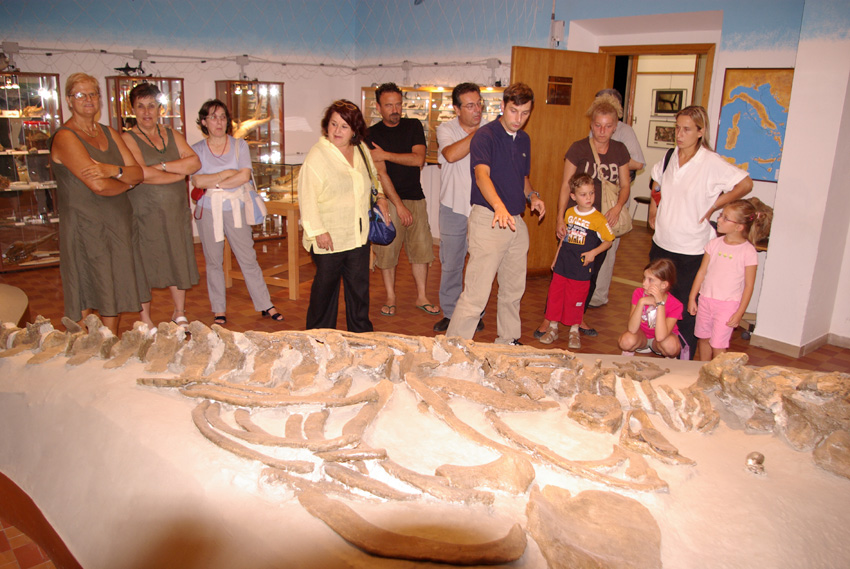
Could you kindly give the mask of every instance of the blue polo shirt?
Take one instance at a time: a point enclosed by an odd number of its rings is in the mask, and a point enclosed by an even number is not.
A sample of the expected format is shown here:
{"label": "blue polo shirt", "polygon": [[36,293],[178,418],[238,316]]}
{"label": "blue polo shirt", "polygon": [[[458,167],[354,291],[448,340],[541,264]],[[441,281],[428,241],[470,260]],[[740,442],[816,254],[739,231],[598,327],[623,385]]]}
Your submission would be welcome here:
{"label": "blue polo shirt", "polygon": [[471,142],[470,153],[470,165],[472,173],[472,184],[470,201],[471,205],[482,205],[493,211],[493,207],[484,198],[476,183],[474,170],[476,165],[485,164],[490,167],[490,177],[500,198],[511,215],[520,215],[525,211],[526,199],[524,192],[524,179],[530,172],[530,136],[522,130],[511,137],[498,119],[479,128]]}

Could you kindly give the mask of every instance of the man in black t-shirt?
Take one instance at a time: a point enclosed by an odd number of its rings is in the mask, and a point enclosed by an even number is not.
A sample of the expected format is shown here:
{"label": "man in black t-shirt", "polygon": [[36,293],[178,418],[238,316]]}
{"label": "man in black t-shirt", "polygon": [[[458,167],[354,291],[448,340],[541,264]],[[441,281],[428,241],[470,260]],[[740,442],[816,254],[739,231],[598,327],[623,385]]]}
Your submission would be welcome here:
{"label": "man in black t-shirt", "polygon": [[[429,265],[434,260],[432,235],[428,219],[425,198],[420,181],[420,169],[425,164],[426,142],[422,126],[418,119],[402,118],[403,98],[400,89],[393,83],[385,83],[376,90],[376,107],[383,120],[369,128],[369,142],[381,182],[390,201],[390,214],[398,235],[390,245],[382,246],[375,245],[376,263],[381,270],[387,293],[386,302],[381,309],[381,315],[392,316],[396,313],[395,275],[401,246],[405,246],[417,291],[416,306],[429,314],[440,315],[441,309],[428,300],[425,290]],[[395,189],[387,192],[387,186]]]}

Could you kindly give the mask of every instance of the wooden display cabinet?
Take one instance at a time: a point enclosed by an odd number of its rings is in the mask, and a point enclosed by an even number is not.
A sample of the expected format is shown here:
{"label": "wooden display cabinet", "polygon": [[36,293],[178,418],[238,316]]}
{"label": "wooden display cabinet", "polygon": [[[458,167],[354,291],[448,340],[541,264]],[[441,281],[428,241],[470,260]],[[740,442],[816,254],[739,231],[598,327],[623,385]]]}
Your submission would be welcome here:
{"label": "wooden display cabinet", "polygon": [[183,78],[153,77],[112,76],[106,77],[107,91],[107,106],[109,110],[110,125],[120,132],[127,130],[135,126],[135,115],[130,102],[129,92],[138,84],[146,82],[155,84],[162,93],[159,123],[186,134],[183,82]]}
{"label": "wooden display cabinet", "polygon": [[50,168],[48,143],[51,136],[62,124],[59,75],[17,72],[0,73],[0,272],[58,264],[58,217],[55,198],[55,185]]}
{"label": "wooden display cabinet", "polygon": [[[426,140],[426,162],[435,165],[438,161],[438,145],[436,135],[436,129],[439,124],[451,120],[455,116],[451,99],[452,87],[432,86],[419,86],[417,87],[400,87],[403,98],[403,116],[419,120],[422,124]],[[501,111],[503,87],[481,87],[481,94],[484,101],[483,118],[488,122],[497,119]],[[374,125],[382,120],[376,109],[375,87],[364,87],[361,94],[362,110],[367,126]]]}
{"label": "wooden display cabinet", "polygon": [[[267,202],[271,193],[276,193],[274,200],[297,204],[297,194],[291,181],[291,166],[282,163],[285,157],[284,118],[284,84],[279,82],[221,80],[215,82],[216,97],[227,105],[233,122],[233,137],[245,139],[249,147],[257,190]],[[254,238],[279,238],[285,234],[285,225],[281,216],[269,215],[264,223],[254,227]]]}

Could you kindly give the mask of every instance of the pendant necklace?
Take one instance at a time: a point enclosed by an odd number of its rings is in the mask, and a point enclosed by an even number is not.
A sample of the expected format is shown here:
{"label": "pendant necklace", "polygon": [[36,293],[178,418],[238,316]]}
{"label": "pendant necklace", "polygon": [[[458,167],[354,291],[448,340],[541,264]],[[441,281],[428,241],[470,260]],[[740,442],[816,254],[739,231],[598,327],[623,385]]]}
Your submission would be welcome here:
{"label": "pendant necklace", "polygon": [[86,130],[83,126],[78,123],[74,122],[82,132],[88,136],[92,138],[96,138],[98,136],[99,132],[97,128],[95,126],[95,132],[96,133],[92,134]]}
{"label": "pendant necklace", "polygon": [[166,144],[160,130],[160,126],[157,122],[156,126],[156,130],[163,145],[162,151],[155,146],[155,145],[143,130],[137,125],[138,130],[144,137],[151,146],[160,154],[165,154],[166,150]]}

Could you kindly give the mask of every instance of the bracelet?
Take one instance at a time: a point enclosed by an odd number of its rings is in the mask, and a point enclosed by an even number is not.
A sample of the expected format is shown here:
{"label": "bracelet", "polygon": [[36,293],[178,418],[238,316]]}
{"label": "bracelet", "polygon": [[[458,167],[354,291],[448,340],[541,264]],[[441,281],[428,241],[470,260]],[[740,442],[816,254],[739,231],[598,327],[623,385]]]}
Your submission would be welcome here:
{"label": "bracelet", "polygon": [[536,196],[540,199],[540,195],[539,192],[533,190],[528,194],[526,195],[526,199],[528,203],[531,203],[531,200],[532,196]]}
{"label": "bracelet", "polygon": [[163,172],[167,172],[166,165],[165,161],[161,162],[161,168]]}

